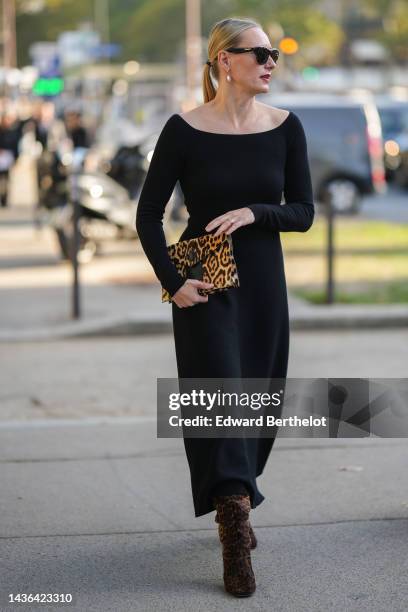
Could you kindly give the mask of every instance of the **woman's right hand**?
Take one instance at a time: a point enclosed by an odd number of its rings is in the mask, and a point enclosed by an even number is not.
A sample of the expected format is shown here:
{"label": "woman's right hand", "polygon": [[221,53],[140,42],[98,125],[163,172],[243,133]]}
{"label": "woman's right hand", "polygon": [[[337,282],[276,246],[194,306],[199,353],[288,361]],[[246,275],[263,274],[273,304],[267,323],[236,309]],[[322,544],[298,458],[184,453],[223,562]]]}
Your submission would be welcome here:
{"label": "woman's right hand", "polygon": [[209,289],[213,288],[214,284],[196,279],[186,279],[185,283],[181,286],[173,296],[172,299],[176,304],[180,308],[192,306],[197,303],[204,302],[208,302],[208,295],[202,296],[198,293],[198,289]]}

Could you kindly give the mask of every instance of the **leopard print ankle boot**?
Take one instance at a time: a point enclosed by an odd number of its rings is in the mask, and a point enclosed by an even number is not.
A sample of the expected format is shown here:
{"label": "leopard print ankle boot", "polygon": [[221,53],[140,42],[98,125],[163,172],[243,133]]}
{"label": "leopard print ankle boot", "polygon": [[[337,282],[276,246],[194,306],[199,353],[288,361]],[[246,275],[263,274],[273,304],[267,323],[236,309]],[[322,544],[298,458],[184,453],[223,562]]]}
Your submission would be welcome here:
{"label": "leopard print ankle boot", "polygon": [[[255,549],[257,546],[257,539],[252,527],[252,526],[249,520],[248,521],[249,529],[249,533],[251,541],[251,549]],[[222,525],[219,520],[218,516],[218,512],[216,512],[215,517],[215,522],[218,523],[218,529],[220,541],[222,542],[223,534],[223,529]]]}
{"label": "leopard print ankle boot", "polygon": [[223,549],[223,563],[224,567],[223,578],[226,591],[234,596],[241,597],[252,595],[256,588],[256,584],[251,562],[251,541],[249,531],[249,513],[251,508],[249,495],[237,495],[219,496],[214,498],[219,526],[220,539]]}

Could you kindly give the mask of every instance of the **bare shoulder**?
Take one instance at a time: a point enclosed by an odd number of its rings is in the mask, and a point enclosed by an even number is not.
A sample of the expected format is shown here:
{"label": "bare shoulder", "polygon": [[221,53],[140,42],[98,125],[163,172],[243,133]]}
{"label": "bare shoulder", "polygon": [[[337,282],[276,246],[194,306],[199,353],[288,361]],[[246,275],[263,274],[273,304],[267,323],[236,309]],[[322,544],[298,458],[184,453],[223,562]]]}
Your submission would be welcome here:
{"label": "bare shoulder", "polygon": [[193,125],[202,123],[207,117],[207,104],[203,104],[188,111],[181,113],[179,113],[182,118],[189,123]]}
{"label": "bare shoulder", "polygon": [[276,107],[260,102],[258,102],[260,109],[264,111],[271,125],[271,128],[278,127],[282,123],[283,123],[290,113],[289,110]]}

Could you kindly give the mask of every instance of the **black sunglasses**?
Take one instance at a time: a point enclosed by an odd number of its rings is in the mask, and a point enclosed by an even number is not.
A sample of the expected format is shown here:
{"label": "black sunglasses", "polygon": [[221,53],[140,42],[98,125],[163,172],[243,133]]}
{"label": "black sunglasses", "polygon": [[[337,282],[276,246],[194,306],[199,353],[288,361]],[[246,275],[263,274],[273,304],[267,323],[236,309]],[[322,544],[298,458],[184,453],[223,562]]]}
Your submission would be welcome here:
{"label": "black sunglasses", "polygon": [[275,48],[270,49],[266,47],[230,47],[225,50],[229,52],[236,53],[254,52],[256,59],[258,64],[263,65],[268,61],[270,55],[275,63],[276,63],[279,57],[280,52],[279,49]]}

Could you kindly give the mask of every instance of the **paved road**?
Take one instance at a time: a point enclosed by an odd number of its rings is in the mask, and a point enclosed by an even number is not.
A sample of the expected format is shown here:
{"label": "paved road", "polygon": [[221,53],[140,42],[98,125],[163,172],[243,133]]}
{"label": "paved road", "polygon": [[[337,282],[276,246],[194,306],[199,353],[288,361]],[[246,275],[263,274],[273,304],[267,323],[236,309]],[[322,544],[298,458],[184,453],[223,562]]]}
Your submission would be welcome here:
{"label": "paved road", "polygon": [[377,194],[373,196],[364,197],[361,212],[361,216],[368,219],[384,220],[396,223],[408,223],[408,190],[404,190],[390,185],[386,194]]}
{"label": "paved road", "polygon": [[[408,445],[406,439],[278,439],[267,467],[258,482],[266,500],[250,514],[260,543],[252,557],[258,584],[257,593],[247,601],[234,600],[223,591],[221,554],[213,514],[194,518],[187,465],[181,439],[157,439],[155,429],[156,377],[176,377],[173,337],[169,335],[61,340],[49,342],[0,343],[0,545],[0,612],[17,609],[7,603],[9,593],[73,593],[74,603],[66,608],[78,612],[220,611],[294,612],[405,612],[408,598],[408,494],[406,484]],[[289,370],[290,377],[406,377],[408,329],[378,330],[292,331]],[[19,275],[19,268],[33,258],[37,268],[53,266],[48,247],[28,254],[24,249],[10,258],[4,241],[0,247],[4,287],[26,288],[27,274]],[[91,283],[98,284],[101,276],[112,274],[103,264],[93,269]],[[114,282],[135,272],[119,265]],[[35,319],[31,302],[26,301],[26,324]],[[61,609],[30,604],[25,610]],[[129,307],[132,288],[122,290],[130,293],[120,302]],[[58,286],[65,278],[54,276],[50,285]],[[50,311],[56,306],[50,291]],[[35,276],[32,288],[39,287]]]}
{"label": "paved road", "polygon": [[[0,374],[0,420],[51,418],[76,418],[103,415],[108,416],[153,415],[156,407],[156,377],[177,377],[173,340],[173,335],[168,334],[152,336],[82,339],[47,342],[0,343],[0,356],[2,363]],[[304,331],[291,331],[289,376],[294,378],[311,377],[337,377],[390,378],[406,376],[408,329],[391,329],[387,330],[353,330],[312,332]]]}
{"label": "paved road", "polygon": [[[65,607],[76,612],[174,612],[247,610],[258,612],[405,612],[408,595],[408,495],[406,487],[407,441],[397,439],[277,440],[268,465],[257,484],[266,498],[250,515],[260,543],[252,556],[258,591],[248,600],[236,600],[223,591],[221,553],[213,513],[194,518],[187,465],[181,440],[155,439],[155,423],[133,423],[116,419],[115,423],[0,427],[0,539],[0,610],[16,610],[16,605],[7,605],[8,593],[73,593],[74,604]],[[23,610],[59,610],[63,607],[21,606]]]}

